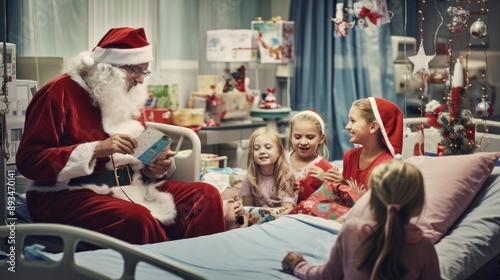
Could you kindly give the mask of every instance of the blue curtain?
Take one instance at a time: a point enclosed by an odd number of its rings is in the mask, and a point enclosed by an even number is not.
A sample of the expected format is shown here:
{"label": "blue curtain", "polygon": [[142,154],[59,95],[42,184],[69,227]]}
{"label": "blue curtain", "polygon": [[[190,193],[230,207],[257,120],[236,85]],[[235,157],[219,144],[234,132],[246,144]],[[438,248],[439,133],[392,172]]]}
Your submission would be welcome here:
{"label": "blue curtain", "polygon": [[388,24],[374,28],[360,29],[356,27],[349,29],[347,37],[334,37],[331,17],[335,16],[336,1],[326,0],[305,1],[297,0],[291,0],[290,20],[294,21],[296,30],[295,47],[294,77],[300,77],[300,79],[292,79],[290,92],[292,110],[314,109],[322,114],[325,120],[326,131],[330,134],[328,145],[332,159],[341,159],[345,151],[353,147],[349,140],[349,135],[344,127],[348,120],[348,112],[353,101],[364,97],[373,96],[383,97],[396,103],[390,32],[390,28]]}
{"label": "blue curtain", "polygon": [[[14,0],[2,0],[0,6],[0,11],[2,20],[0,22],[0,42],[3,42],[6,38],[6,42],[12,43],[16,45],[16,52],[20,54],[22,50],[21,46],[22,38],[19,34],[21,34],[21,21],[18,19],[22,18],[22,1]],[[7,37],[5,37],[4,32],[7,28]],[[4,3],[6,8],[6,13],[4,10]]]}

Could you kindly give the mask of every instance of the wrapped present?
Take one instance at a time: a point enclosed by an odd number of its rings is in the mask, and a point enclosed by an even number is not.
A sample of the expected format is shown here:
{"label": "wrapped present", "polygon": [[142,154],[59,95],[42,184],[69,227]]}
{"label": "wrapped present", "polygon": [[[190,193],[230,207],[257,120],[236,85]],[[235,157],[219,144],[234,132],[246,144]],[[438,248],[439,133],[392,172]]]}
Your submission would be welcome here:
{"label": "wrapped present", "polygon": [[[219,156],[217,154],[201,153],[201,168],[202,170],[206,170],[206,168],[219,168],[220,163]],[[187,150],[182,150],[177,152],[178,155],[185,156],[189,156],[193,150],[189,149]],[[209,183],[213,184],[215,186],[214,182],[209,181]],[[229,179],[228,177],[228,181],[227,185],[229,185]],[[225,175],[228,176],[230,175]]]}
{"label": "wrapped present", "polygon": [[218,89],[220,82],[221,78],[217,75],[199,75],[198,78],[198,92],[205,93],[210,93],[214,92],[214,90],[221,93],[221,89]]}
{"label": "wrapped present", "polygon": [[[255,94],[251,93],[229,92],[227,93],[217,93],[216,97],[222,101],[220,105],[213,107],[217,112],[221,113],[225,112],[223,116],[221,116],[221,120],[238,119],[244,119],[249,117]],[[190,98],[189,103],[189,107],[192,108],[194,107],[194,102],[196,98],[204,98],[208,100],[210,99],[206,98],[213,94],[209,94],[197,92],[192,92]]]}
{"label": "wrapped present", "polygon": [[144,111],[145,120],[148,121],[155,122],[159,123],[172,124],[172,110],[169,108],[145,108]]}
{"label": "wrapped present", "polygon": [[326,182],[306,199],[300,202],[289,214],[306,214],[327,219],[335,220],[345,214],[361,198],[362,194],[358,189],[349,185],[345,185],[338,183]]}
{"label": "wrapped present", "polygon": [[257,34],[254,30],[239,29],[237,30],[221,29],[223,30],[211,30],[207,31],[207,61],[214,62],[241,62],[256,61],[256,56],[257,48],[255,39]]}
{"label": "wrapped present", "polygon": [[204,122],[204,118],[205,110],[201,108],[190,108],[186,109],[178,109],[172,112],[172,123],[175,125],[187,127],[198,126],[202,126]]}
{"label": "wrapped present", "polygon": [[288,21],[275,20],[271,21],[251,21],[252,30],[258,31],[257,38],[258,54],[261,63],[286,63],[293,62],[293,53],[294,31],[294,22]]}
{"label": "wrapped present", "polygon": [[147,88],[153,101],[152,100],[153,104],[148,105],[151,107],[158,108],[167,108],[174,109],[178,108],[178,104],[179,104],[178,100],[179,96],[178,91],[178,85],[173,84],[171,85],[148,85]]}

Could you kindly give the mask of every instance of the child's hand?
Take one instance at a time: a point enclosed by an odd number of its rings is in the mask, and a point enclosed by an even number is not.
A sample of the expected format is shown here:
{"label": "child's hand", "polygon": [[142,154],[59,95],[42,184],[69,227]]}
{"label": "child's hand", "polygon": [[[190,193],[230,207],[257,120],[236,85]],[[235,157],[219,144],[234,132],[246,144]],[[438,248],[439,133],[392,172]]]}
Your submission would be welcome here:
{"label": "child's hand", "polygon": [[305,260],[301,254],[300,253],[290,252],[285,256],[285,257],[282,262],[282,267],[286,272],[293,273],[294,268],[296,267],[298,263]]}
{"label": "child's hand", "polygon": [[317,179],[322,183],[324,182],[326,178],[325,177],[326,173],[324,170],[317,166],[314,166],[310,168],[309,172],[309,176],[310,176]]}
{"label": "child's hand", "polygon": [[341,172],[340,171],[339,167],[333,166],[335,167],[333,167],[326,171],[324,176],[326,181],[335,182],[339,182],[343,181],[343,177]]}

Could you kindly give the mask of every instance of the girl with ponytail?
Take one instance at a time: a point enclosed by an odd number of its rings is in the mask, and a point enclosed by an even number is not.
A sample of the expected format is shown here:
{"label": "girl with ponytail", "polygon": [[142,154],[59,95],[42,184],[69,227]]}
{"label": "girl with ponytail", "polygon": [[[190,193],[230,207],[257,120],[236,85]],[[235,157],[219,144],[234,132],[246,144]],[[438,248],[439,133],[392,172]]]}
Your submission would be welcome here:
{"label": "girl with ponytail", "polygon": [[420,216],[424,206],[424,185],[422,176],[419,170],[411,164],[402,162],[398,160],[392,160],[376,166],[370,175],[368,183],[371,190],[370,203],[373,215],[371,220],[350,219],[343,226],[332,250],[329,260],[323,265],[315,266],[308,264],[300,254],[290,252],[284,259],[282,263],[284,269],[301,279],[441,279],[437,254],[432,241],[424,236],[422,230],[410,222],[410,218]]}

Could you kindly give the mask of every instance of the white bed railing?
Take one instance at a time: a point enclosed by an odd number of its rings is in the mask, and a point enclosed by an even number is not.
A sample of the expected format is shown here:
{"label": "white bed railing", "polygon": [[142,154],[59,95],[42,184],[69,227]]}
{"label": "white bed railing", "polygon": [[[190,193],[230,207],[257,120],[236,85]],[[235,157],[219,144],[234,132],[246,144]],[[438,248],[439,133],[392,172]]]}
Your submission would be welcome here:
{"label": "white bed railing", "polygon": [[[201,166],[201,142],[198,135],[192,130],[188,128],[160,123],[150,122],[146,122],[146,126],[151,126],[163,132],[176,140],[176,136],[178,136],[177,143],[174,142],[175,146],[170,148],[178,154],[175,157],[176,166],[177,168],[172,180],[190,182],[199,181]],[[186,138],[191,142],[191,153],[179,153]]]}
{"label": "white bed railing", "polygon": [[[112,249],[121,254],[123,259],[123,273],[119,279],[135,279],[136,268],[140,262],[152,265],[176,275],[184,279],[207,279],[199,274],[171,261],[143,250],[128,243],[106,235],[92,231],[72,226],[57,224],[25,224],[0,227],[0,239],[8,254],[14,254],[6,260],[0,260],[0,279],[35,279],[40,275],[42,279],[109,279],[110,277],[79,265],[75,261],[75,249],[80,242],[86,242],[100,247]],[[40,236],[56,236],[61,238],[64,243],[64,250],[60,261],[35,261],[26,259],[23,252],[24,243],[26,238],[33,235]],[[15,244],[10,244],[6,241],[14,235]],[[14,265],[15,273],[8,270]]]}

